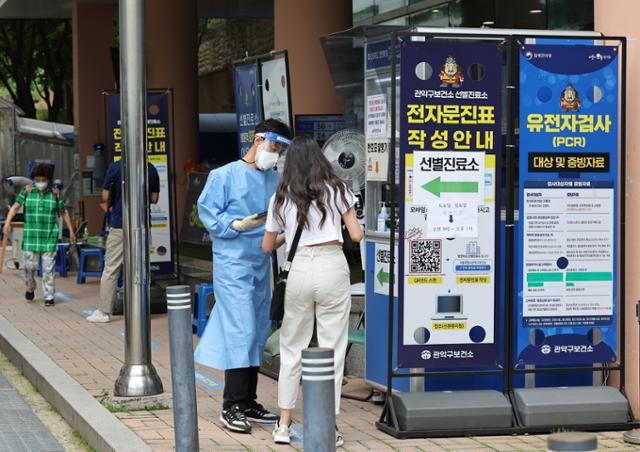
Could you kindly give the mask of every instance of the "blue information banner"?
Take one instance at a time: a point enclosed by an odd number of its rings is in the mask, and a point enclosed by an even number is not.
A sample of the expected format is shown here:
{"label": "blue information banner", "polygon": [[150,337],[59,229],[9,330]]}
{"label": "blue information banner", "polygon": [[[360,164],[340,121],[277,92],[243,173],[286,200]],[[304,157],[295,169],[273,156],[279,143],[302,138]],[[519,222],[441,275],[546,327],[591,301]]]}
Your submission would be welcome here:
{"label": "blue information banner", "polygon": [[318,143],[320,147],[334,134],[338,131],[351,127],[355,127],[355,118],[347,117],[343,115],[295,115],[295,130],[297,136],[307,136],[315,139]]}
{"label": "blue information banner", "polygon": [[618,127],[618,47],[577,44],[575,45],[525,45],[520,48],[520,107],[519,222],[517,232],[516,278],[517,282],[517,327],[516,368],[528,365],[573,365],[615,362],[617,329],[618,173],[619,134]]}
{"label": "blue information banner", "polygon": [[400,208],[399,271],[398,291],[399,301],[398,366],[404,368],[455,368],[498,364],[500,354],[497,305],[499,284],[496,264],[499,253],[498,227],[500,174],[501,124],[501,82],[502,50],[496,42],[408,41],[401,45],[400,72],[400,169],[402,192]]}
{"label": "blue information banner", "polygon": [[[390,41],[387,40],[368,44],[366,48],[366,71],[391,67]],[[400,49],[398,46],[396,53],[398,60],[400,57]]]}
{"label": "blue information banner", "polygon": [[[172,194],[170,179],[171,171],[172,154],[171,126],[170,122],[172,106],[169,91],[147,91],[147,158],[149,163],[153,164],[159,174],[160,188],[158,203],[150,205],[150,217],[151,237],[149,249],[150,257],[150,268],[154,276],[167,276],[176,274],[175,263],[175,242],[173,234],[174,228]],[[120,96],[118,92],[109,91],[105,96],[107,125],[107,145],[110,161],[116,161],[122,159],[122,135],[120,115]]]}
{"label": "blue information banner", "polygon": [[260,83],[260,77],[257,62],[245,65],[234,67],[234,79],[237,123],[238,125],[238,136],[239,152],[240,158],[244,157],[252,145],[254,137],[256,125],[262,121],[262,107]]}

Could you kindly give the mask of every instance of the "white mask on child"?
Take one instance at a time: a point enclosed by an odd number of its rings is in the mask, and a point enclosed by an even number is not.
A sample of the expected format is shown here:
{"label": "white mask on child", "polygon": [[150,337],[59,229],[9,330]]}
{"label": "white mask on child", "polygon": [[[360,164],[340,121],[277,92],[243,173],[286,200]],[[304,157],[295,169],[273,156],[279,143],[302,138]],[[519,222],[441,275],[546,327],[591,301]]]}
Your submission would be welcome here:
{"label": "white mask on child", "polygon": [[48,182],[36,182],[35,185],[37,189],[41,192],[45,191],[48,186]]}

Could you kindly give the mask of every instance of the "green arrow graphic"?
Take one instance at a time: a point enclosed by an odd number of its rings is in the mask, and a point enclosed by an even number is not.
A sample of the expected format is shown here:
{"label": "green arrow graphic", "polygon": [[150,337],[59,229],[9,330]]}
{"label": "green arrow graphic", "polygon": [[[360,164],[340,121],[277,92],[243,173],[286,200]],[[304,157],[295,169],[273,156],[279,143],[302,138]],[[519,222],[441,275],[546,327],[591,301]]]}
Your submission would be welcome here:
{"label": "green arrow graphic", "polygon": [[381,268],[378,274],[377,273],[377,278],[379,282],[381,285],[386,284],[388,284],[390,280],[390,274],[382,269]]}
{"label": "green arrow graphic", "polygon": [[478,193],[478,182],[464,182],[460,181],[456,182],[450,181],[441,181],[440,177],[438,177],[422,186],[423,189],[430,192],[440,198],[440,194],[445,192],[452,193]]}

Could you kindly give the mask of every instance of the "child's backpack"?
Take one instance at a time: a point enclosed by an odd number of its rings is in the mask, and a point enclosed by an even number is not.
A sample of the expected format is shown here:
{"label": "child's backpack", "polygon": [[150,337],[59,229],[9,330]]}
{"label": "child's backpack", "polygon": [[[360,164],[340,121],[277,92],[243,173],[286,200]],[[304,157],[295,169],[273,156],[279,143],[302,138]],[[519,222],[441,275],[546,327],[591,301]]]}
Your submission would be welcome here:
{"label": "child's backpack", "polygon": [[[58,188],[51,186],[51,189],[55,196],[56,210],[57,215],[59,216],[62,214],[59,210],[59,192]],[[25,204],[27,198],[31,192],[33,187],[33,184],[28,184],[25,188]]]}

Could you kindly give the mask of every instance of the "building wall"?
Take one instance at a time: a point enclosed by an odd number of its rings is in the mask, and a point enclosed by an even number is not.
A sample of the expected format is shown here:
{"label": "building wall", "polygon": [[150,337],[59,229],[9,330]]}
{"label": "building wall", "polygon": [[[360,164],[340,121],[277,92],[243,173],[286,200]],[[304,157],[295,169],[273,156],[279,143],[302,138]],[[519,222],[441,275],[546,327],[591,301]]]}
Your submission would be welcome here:
{"label": "building wall", "polygon": [[187,178],[184,168],[187,160],[197,160],[198,120],[197,37],[197,0],[184,0],[177,2],[170,0],[155,0],[146,2],[147,8],[145,22],[147,37],[147,89],[166,88],[173,91],[173,131],[174,153],[173,181],[177,208],[177,229],[181,227],[184,207],[187,191]]}
{"label": "building wall", "polygon": [[289,66],[290,70],[293,114],[327,114],[342,113],[335,91],[319,38],[324,35],[351,28],[351,2],[343,0],[324,0],[320,7],[318,2],[313,0],[275,0],[274,5],[275,27],[275,47],[279,50],[287,49],[289,53]]}
{"label": "building wall", "polygon": [[[94,155],[93,145],[98,142],[105,143],[105,113],[103,91],[116,88],[109,49],[114,45],[114,6],[104,2],[98,3],[82,2],[74,0],[72,8],[73,74],[74,96],[74,123],[77,140],[80,171],[85,170],[87,156]],[[88,222],[88,229],[91,234],[98,234],[102,227],[104,212],[99,208],[100,194],[80,196],[85,208],[85,217]]]}
{"label": "building wall", "polygon": [[640,229],[640,211],[636,207],[640,194],[640,155],[638,151],[640,144],[640,129],[636,126],[640,120],[640,90],[635,82],[640,71],[640,46],[637,41],[640,36],[637,20],[640,15],[640,3],[636,0],[594,0],[595,30],[610,36],[626,36],[628,40],[627,57],[627,101],[626,118],[627,127],[626,142],[626,199],[622,200],[626,205],[626,284],[625,297],[627,310],[625,343],[626,347],[626,390],[636,417],[640,417],[640,370],[638,321],[634,315],[636,303],[640,300],[640,279],[635,277],[640,271],[640,247],[634,237],[635,232]]}
{"label": "building wall", "polygon": [[252,20],[227,19],[210,19],[206,28],[203,32],[202,40],[198,50],[199,100],[198,112],[205,113],[235,112],[235,105],[233,81],[232,63],[246,55],[252,56],[264,54],[274,49],[274,31],[273,20],[262,19]]}
{"label": "building wall", "polygon": [[[197,70],[197,0],[187,0],[177,3],[170,0],[155,0],[147,3],[145,25],[147,35],[146,64],[148,89],[165,88],[173,90],[173,133],[175,165],[173,169],[173,177],[177,208],[177,227],[180,227],[187,183],[184,168],[186,160],[196,159],[198,126],[197,93],[198,89]],[[74,114],[80,159],[80,169],[84,170],[87,156],[93,154],[93,143],[105,141],[105,125],[103,91],[115,87],[109,49],[114,45],[114,6],[108,3],[73,0],[73,36]],[[103,212],[99,209],[99,194],[91,196],[83,196],[90,233],[95,234],[99,232],[102,225]]]}
{"label": "building wall", "polygon": [[272,20],[210,20],[202,42],[199,49],[198,70],[199,75],[207,74],[229,67],[234,60],[242,58],[247,53],[252,56],[266,53],[273,49],[273,36],[274,28]]}
{"label": "building wall", "polygon": [[198,92],[199,102],[199,113],[235,113],[235,103],[233,85],[233,75],[230,67],[227,67],[213,72],[200,75],[198,79],[199,93]]}

